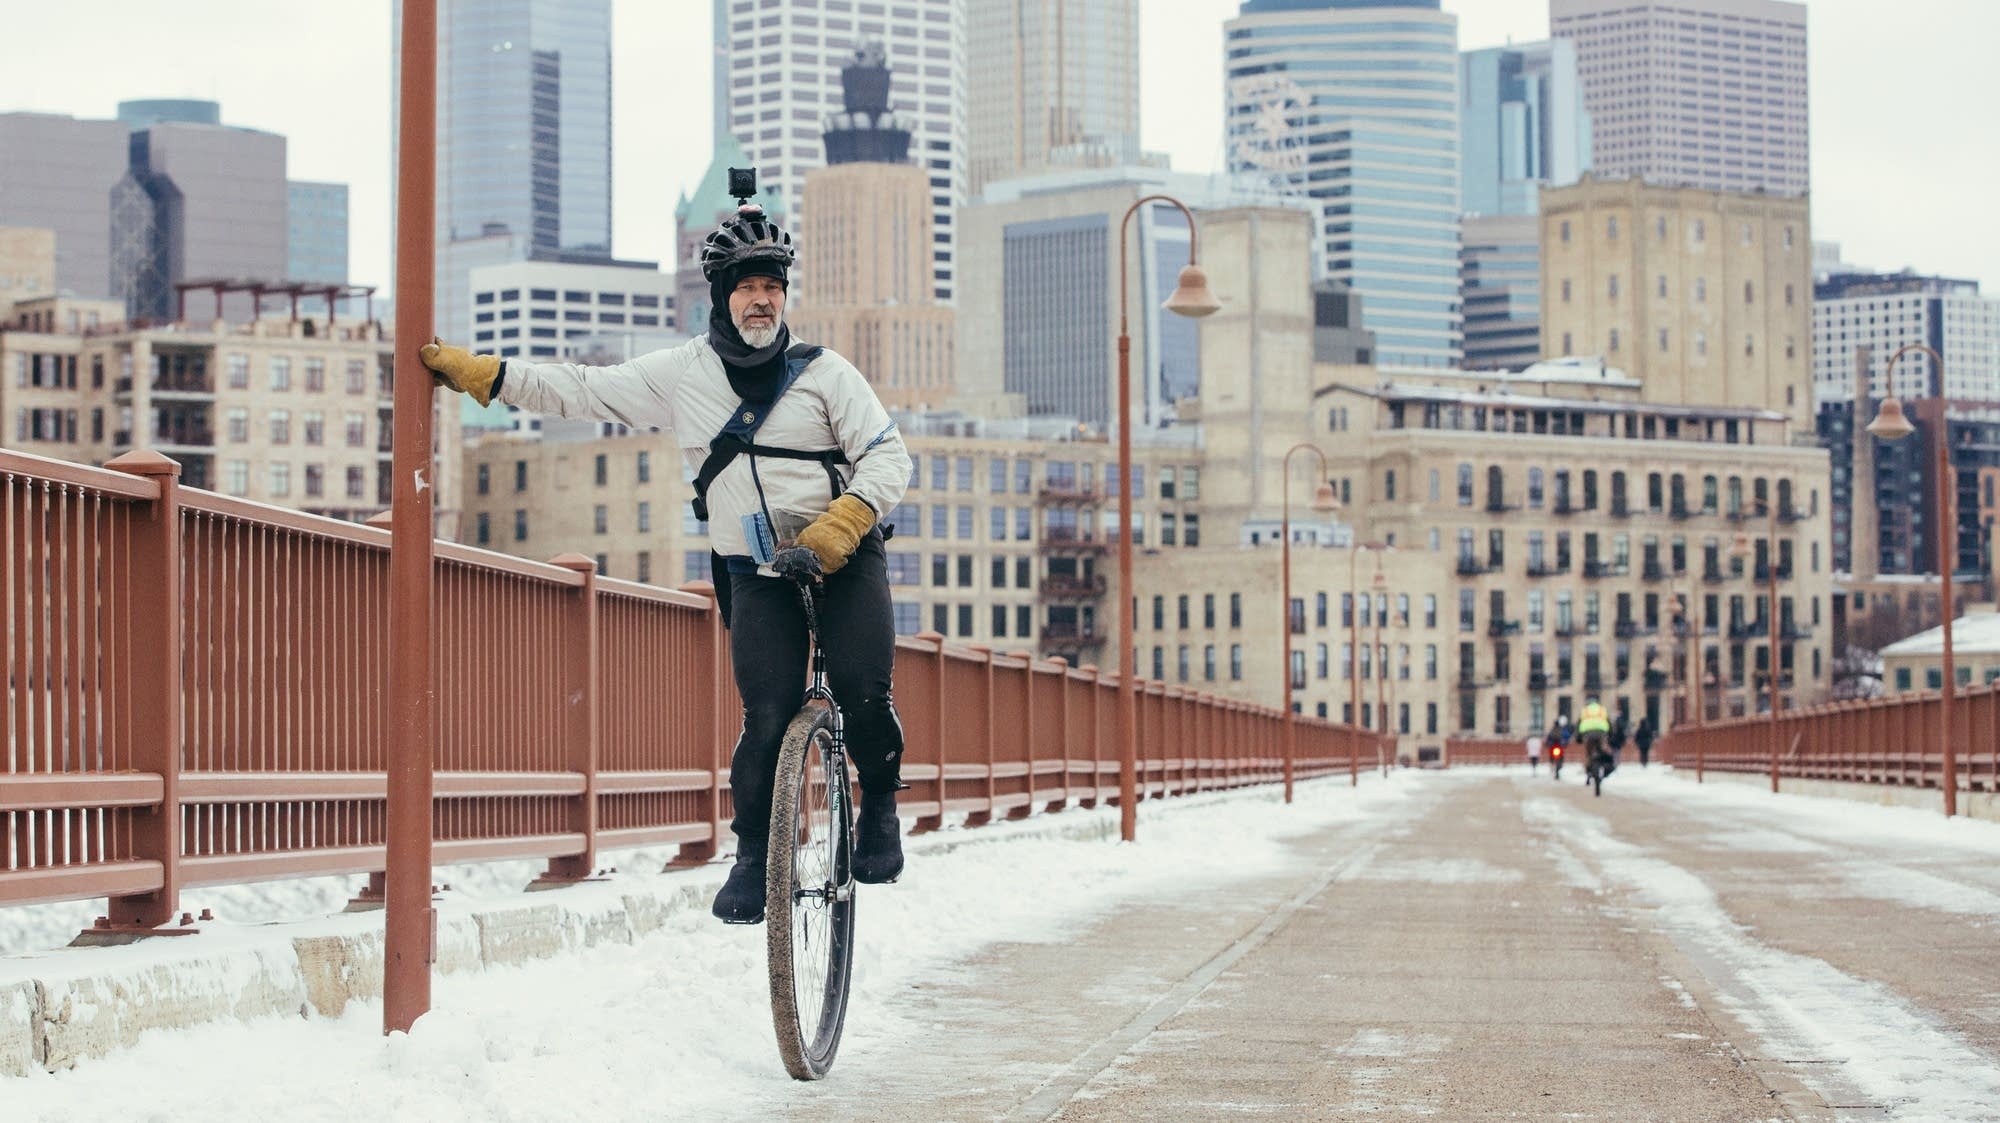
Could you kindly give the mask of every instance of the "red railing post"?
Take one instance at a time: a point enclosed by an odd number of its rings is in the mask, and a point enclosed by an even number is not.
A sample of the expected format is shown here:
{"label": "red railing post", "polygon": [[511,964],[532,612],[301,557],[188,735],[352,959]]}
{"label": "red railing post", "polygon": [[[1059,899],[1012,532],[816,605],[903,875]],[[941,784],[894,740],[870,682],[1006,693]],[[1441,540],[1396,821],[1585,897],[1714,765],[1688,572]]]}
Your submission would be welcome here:
{"label": "red railing post", "polygon": [[1086,676],[1085,696],[1089,703],[1089,718],[1085,730],[1090,752],[1090,785],[1088,793],[1078,802],[1081,807],[1094,810],[1099,804],[1100,782],[1098,768],[1101,757],[1101,739],[1102,721],[1101,704],[1102,678],[1097,665],[1086,663],[1079,666],[1079,671]]}
{"label": "red railing post", "polygon": [[1035,661],[1033,652],[1018,650],[1008,654],[1010,658],[1018,659],[1022,664],[1020,672],[1023,676],[1022,702],[1024,712],[1021,717],[1024,728],[1025,800],[1009,809],[1007,819],[1022,819],[1032,814],[1035,804],[1036,788],[1039,777],[1036,764],[1037,710],[1035,703]]}
{"label": "red railing post", "polygon": [[977,654],[982,662],[981,730],[984,749],[984,804],[981,809],[968,813],[963,825],[967,827],[985,826],[991,822],[996,800],[996,759],[994,707],[995,697],[994,680],[995,670],[993,649],[988,645],[972,644],[969,649]]}
{"label": "red railing post", "polygon": [[557,653],[558,671],[562,678],[564,758],[568,770],[582,774],[583,790],[575,799],[569,817],[571,829],[583,833],[583,851],[551,858],[541,883],[588,879],[596,870],[596,849],[599,814],[597,795],[601,690],[599,634],[599,606],[596,585],[597,566],[591,558],[571,552],[550,559],[552,564],[581,575],[577,604],[564,618],[561,650]]}
{"label": "red railing post", "polygon": [[925,631],[914,637],[919,641],[932,643],[930,658],[932,665],[931,700],[936,724],[932,732],[937,746],[937,775],[934,785],[937,814],[919,817],[912,828],[912,833],[922,833],[942,829],[944,809],[949,790],[946,775],[951,742],[946,702],[944,637],[941,633]]}
{"label": "red railing post", "polygon": [[1045,810],[1050,812],[1061,811],[1071,798],[1071,747],[1072,724],[1070,714],[1070,669],[1066,659],[1059,656],[1051,659],[1057,670],[1057,687],[1055,707],[1058,716],[1054,741],[1058,748],[1058,760],[1061,766],[1061,797],[1045,805]]}
{"label": "red railing post", "polygon": [[[680,591],[708,599],[700,626],[702,655],[699,664],[709,668],[708,680],[692,693],[699,698],[696,726],[708,752],[709,785],[705,801],[711,833],[708,840],[682,843],[667,868],[684,868],[706,864],[720,854],[726,827],[722,812],[722,794],[727,784],[728,759],[734,750],[725,733],[724,713],[741,713],[732,687],[728,635],[717,606],[715,588],[711,582],[698,580],[680,586]],[[726,581],[728,573],[717,575]]]}
{"label": "red railing post", "polygon": [[141,449],[109,460],[104,467],[151,479],[159,488],[158,498],[142,513],[134,509],[128,570],[130,614],[130,671],[127,710],[131,724],[132,763],[137,770],[157,772],[162,780],[161,804],[154,810],[134,817],[133,857],[161,864],[161,886],[152,893],[109,898],[108,918],[115,927],[151,928],[171,921],[179,906],[182,816],[179,801],[179,780],[182,767],[182,563],[179,464],[155,451]]}

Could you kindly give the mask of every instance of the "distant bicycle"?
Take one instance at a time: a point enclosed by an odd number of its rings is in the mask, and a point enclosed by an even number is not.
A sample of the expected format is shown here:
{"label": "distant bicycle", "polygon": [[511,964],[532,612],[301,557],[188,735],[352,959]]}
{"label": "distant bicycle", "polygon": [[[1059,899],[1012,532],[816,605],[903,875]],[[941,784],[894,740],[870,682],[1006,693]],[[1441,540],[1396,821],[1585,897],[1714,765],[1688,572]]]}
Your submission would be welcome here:
{"label": "distant bicycle", "polygon": [[817,1080],[832,1068],[843,1029],[853,962],[856,883],[852,875],[853,809],[842,717],[827,683],[825,655],[820,643],[820,613],[824,591],[819,562],[810,549],[795,546],[778,552],[772,568],[797,583],[809,629],[810,684],[803,707],[790,723],[780,748],[771,809],[766,884],[766,927],[771,1006],[779,1050],[789,1073],[798,1080]]}
{"label": "distant bicycle", "polygon": [[1615,763],[1611,754],[1605,747],[1605,734],[1593,732],[1584,735],[1586,758],[1586,780],[1593,788],[1594,795],[1601,797],[1601,786],[1604,778],[1615,769]]}

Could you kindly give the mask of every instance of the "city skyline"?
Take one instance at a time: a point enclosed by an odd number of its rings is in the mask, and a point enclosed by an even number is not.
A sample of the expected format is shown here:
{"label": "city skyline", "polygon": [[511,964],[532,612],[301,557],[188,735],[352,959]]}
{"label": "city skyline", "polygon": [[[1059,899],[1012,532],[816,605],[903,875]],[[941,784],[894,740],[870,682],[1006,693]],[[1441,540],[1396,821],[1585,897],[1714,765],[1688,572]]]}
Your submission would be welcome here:
{"label": "city skyline", "polygon": [[[211,0],[208,20],[158,27],[141,4],[107,1],[94,34],[82,39],[55,10],[33,9],[16,17],[14,36],[40,46],[0,74],[0,111],[39,111],[109,119],[121,99],[186,96],[222,101],[225,123],[280,132],[290,141],[289,178],[347,183],[351,192],[351,280],[389,287],[389,152],[390,2],[282,12],[236,0]],[[2000,175],[2000,150],[1965,142],[1951,108],[1980,101],[1980,45],[2000,34],[2000,8],[1967,0],[1918,0],[1901,23],[1887,24],[1866,0],[1807,0],[1812,74],[1813,236],[1842,243],[1847,260],[1885,269],[1905,267],[2000,285],[2000,242],[1964,236],[1986,224],[1981,186]],[[614,142],[614,252],[620,257],[672,261],[674,198],[697,182],[711,154],[710,4],[680,0],[672,5],[615,4],[613,15]],[[1176,170],[1207,173],[1222,164],[1222,23],[1240,8],[1236,0],[1182,0],[1168,21],[1158,0],[1145,0],[1140,9],[1142,145],[1171,155]],[[1444,7],[1460,17],[1460,50],[1547,37],[1547,0],[1447,0]],[[660,66],[663,53],[698,55],[704,66]],[[165,72],[157,63],[163,50],[183,64]],[[297,54],[274,47],[303,41],[314,49]],[[672,111],[635,114],[638,105],[676,106]],[[108,80],[103,75],[175,75]]]}

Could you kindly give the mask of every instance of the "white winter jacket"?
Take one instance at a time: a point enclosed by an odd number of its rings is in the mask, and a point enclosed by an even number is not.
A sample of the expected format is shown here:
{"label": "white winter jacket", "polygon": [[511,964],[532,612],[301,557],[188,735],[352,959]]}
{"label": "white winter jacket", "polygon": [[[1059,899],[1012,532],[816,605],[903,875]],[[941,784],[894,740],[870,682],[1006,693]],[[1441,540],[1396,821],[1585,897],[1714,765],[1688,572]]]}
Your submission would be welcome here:
{"label": "white winter jacket", "polygon": [[[709,443],[730,420],[742,400],[731,388],[721,360],[704,336],[606,368],[507,359],[499,399],[520,408],[570,419],[615,421],[634,427],[672,430],[691,474],[698,470],[709,454]],[[899,503],[911,477],[912,463],[897,428],[857,368],[833,351],[824,349],[777,402],[754,438],[759,445],[804,451],[842,450],[850,464],[840,468],[845,490],[868,503],[881,518]],[[773,517],[783,523],[787,514],[812,518],[824,513],[834,496],[822,462],[757,456],[754,481],[751,455],[740,455],[718,475],[708,491],[711,547],[724,557],[751,555],[740,520],[759,511],[758,481]]]}

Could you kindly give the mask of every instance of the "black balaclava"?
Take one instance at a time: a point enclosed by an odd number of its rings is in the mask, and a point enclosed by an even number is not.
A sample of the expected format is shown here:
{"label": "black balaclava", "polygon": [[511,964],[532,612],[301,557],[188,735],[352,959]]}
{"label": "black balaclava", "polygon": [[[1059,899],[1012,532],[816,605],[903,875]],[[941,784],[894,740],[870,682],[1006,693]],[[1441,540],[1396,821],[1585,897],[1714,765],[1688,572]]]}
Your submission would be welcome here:
{"label": "black balaclava", "polygon": [[711,308],[709,342],[723,362],[732,390],[745,400],[769,401],[781,385],[785,368],[784,353],[790,342],[789,329],[780,316],[779,333],[770,345],[753,350],[738,332],[730,313],[730,296],[742,279],[754,276],[771,277],[788,286],[787,270],[781,261],[758,257],[732,266],[710,282]]}

